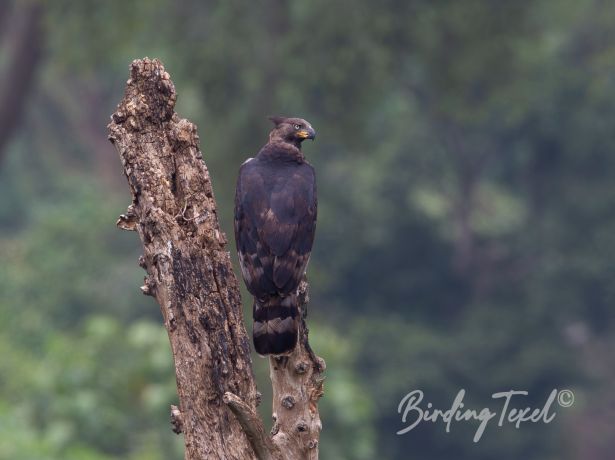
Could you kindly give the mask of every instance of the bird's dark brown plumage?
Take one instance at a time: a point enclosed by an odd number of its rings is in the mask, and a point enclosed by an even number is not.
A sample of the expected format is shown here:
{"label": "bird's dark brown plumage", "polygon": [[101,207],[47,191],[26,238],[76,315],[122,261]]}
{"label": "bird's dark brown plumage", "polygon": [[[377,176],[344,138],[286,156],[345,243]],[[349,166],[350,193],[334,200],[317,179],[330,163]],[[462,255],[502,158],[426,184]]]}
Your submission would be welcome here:
{"label": "bird's dark brown plumage", "polygon": [[314,169],[305,159],[301,151],[301,142],[305,139],[314,139],[315,133],[310,124],[303,119],[272,117],[275,127],[270,134],[270,140],[255,157],[245,162],[240,168],[235,197],[235,217],[234,221],[235,237],[243,278],[249,291],[254,297],[253,321],[253,337],[256,350],[261,355],[288,353],[294,349],[297,340],[299,319],[296,291],[307,266],[315,234],[317,203]]}

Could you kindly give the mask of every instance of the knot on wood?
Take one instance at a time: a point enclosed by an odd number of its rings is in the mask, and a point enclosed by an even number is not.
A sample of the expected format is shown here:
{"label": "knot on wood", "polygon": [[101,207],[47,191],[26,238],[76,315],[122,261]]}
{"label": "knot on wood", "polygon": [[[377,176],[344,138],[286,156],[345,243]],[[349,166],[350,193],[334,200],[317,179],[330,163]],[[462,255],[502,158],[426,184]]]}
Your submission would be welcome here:
{"label": "knot on wood", "polygon": [[302,362],[298,362],[295,366],[295,372],[298,374],[303,374],[307,371],[309,366],[308,363],[301,361]]}
{"label": "knot on wood", "polygon": [[283,398],[282,398],[281,402],[282,406],[286,408],[287,409],[291,409],[293,408],[295,404],[295,400],[293,396],[292,395],[288,395]]}
{"label": "knot on wood", "polygon": [[301,421],[299,422],[298,422],[296,426],[296,430],[299,432],[304,432],[308,431],[308,426],[305,422]]}
{"label": "knot on wood", "polygon": [[309,450],[316,448],[318,445],[318,441],[313,439],[312,439],[308,441],[307,446]]}

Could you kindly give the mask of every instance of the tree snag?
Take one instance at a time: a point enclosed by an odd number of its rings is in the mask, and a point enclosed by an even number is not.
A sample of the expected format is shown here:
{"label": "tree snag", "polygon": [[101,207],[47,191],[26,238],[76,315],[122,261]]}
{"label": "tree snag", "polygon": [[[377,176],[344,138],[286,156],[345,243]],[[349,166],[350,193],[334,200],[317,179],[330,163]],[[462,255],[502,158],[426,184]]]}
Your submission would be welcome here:
{"label": "tree snag", "polygon": [[[242,306],[237,282],[226,247],[227,240],[219,225],[210,177],[199,148],[196,126],[175,113],[176,92],[169,75],[159,61],[146,58],[133,61],[123,98],[109,125],[109,138],[119,153],[132,195],[132,203],[117,222],[119,228],[138,232],[145,250],[138,263],[148,272],[141,290],[145,294],[155,297],[160,306],[170,341],[175,365],[179,407],[172,406],[171,419],[174,431],[184,433],[186,460],[219,459],[317,459],[320,424],[317,403],[322,393],[323,360],[315,356],[309,346],[304,317],[299,344],[290,356],[269,359],[273,389],[274,426],[270,437],[255,410],[261,397],[257,391],[251,362],[249,341],[243,321]],[[307,299],[307,283],[303,282],[299,289],[303,301],[302,312]]]}

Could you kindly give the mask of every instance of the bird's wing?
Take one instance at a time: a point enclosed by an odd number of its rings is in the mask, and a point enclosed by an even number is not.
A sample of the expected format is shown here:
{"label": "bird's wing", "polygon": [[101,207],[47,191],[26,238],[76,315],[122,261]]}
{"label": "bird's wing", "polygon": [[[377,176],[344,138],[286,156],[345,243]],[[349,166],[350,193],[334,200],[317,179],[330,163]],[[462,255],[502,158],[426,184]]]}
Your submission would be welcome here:
{"label": "bird's wing", "polygon": [[270,219],[266,224],[263,236],[275,257],[273,264],[273,281],[280,293],[287,294],[293,292],[297,287],[306,269],[310,256],[315,233],[317,207],[314,170],[311,166],[304,164],[294,170],[287,181],[279,191],[272,193]]}
{"label": "bird's wing", "polygon": [[247,287],[251,294],[258,297],[276,290],[270,277],[265,277],[265,270],[272,272],[273,259],[264,248],[259,236],[258,227],[260,220],[256,214],[259,209],[265,209],[268,205],[268,199],[264,179],[254,165],[247,162],[241,166],[237,183],[235,201],[234,227],[236,244],[242,275]]}
{"label": "bird's wing", "polygon": [[237,189],[235,207],[235,233],[243,277],[251,293],[256,296],[271,294],[289,294],[297,288],[308,262],[314,237],[317,206],[314,171],[310,165],[306,164],[264,171],[255,165],[247,164],[241,167]]}

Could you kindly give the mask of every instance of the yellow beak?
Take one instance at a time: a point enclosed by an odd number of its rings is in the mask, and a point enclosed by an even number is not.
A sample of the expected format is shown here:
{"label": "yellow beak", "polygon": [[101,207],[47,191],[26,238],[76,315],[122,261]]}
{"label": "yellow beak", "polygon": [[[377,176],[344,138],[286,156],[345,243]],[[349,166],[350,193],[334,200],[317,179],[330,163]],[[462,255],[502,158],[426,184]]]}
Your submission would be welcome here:
{"label": "yellow beak", "polygon": [[297,130],[296,136],[302,139],[314,139],[316,134],[314,130],[311,128],[307,128],[309,129],[302,129],[298,131]]}

